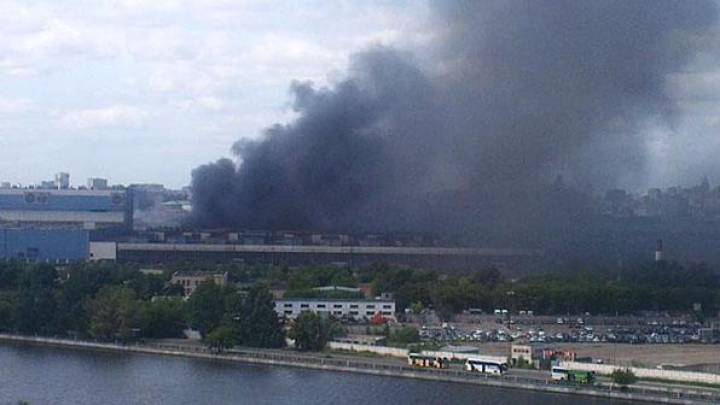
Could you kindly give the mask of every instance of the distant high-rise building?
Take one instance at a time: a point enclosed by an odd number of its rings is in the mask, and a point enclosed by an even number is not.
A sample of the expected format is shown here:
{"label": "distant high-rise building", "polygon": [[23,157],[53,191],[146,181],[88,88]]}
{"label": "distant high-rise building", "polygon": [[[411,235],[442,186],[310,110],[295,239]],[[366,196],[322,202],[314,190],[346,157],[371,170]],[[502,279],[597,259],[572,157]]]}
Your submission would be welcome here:
{"label": "distant high-rise building", "polygon": [[70,187],[70,180],[69,182],[70,174],[68,173],[60,172],[55,175],[55,183],[58,189],[69,189]]}
{"label": "distant high-rise building", "polygon": [[87,187],[90,189],[96,190],[100,190],[107,189],[108,187],[108,183],[107,179],[101,178],[89,178],[87,182]]}

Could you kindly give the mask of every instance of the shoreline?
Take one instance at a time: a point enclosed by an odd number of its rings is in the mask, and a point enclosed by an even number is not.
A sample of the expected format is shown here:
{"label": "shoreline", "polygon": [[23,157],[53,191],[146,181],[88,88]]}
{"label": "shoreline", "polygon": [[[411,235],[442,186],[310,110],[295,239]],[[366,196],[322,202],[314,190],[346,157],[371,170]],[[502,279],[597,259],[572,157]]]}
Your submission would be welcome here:
{"label": "shoreline", "polygon": [[507,375],[501,378],[464,372],[459,370],[414,368],[410,366],[395,364],[385,364],[366,358],[327,357],[266,349],[242,349],[219,353],[214,353],[204,346],[152,345],[125,345],[40,337],[5,334],[0,333],[0,344],[24,344],[120,353],[132,353],[180,357],[229,362],[300,368],[415,379],[431,381],[470,384],[520,390],[600,398],[642,403],[696,405],[712,404],[720,402],[720,392],[712,393],[698,390],[658,389],[642,388],[635,392],[623,392],[593,387],[561,385],[550,381]]}

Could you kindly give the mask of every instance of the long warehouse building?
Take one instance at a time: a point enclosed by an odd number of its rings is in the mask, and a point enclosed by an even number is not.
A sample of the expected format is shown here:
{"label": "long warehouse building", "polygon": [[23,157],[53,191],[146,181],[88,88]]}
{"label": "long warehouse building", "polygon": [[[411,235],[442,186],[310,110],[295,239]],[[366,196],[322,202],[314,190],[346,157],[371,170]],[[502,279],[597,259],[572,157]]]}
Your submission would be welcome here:
{"label": "long warehouse building", "polygon": [[99,190],[12,188],[0,188],[0,224],[10,224],[14,226],[74,226],[92,230],[110,227],[119,227],[132,230],[133,207],[131,194],[129,190],[121,189]]}
{"label": "long warehouse building", "polygon": [[529,263],[535,261],[543,252],[536,250],[518,249],[464,248],[438,247],[419,247],[297,246],[222,244],[128,243],[103,242],[91,244],[91,257],[95,260],[105,259],[126,262],[152,264],[182,261],[285,265],[308,265],[339,264],[353,266],[369,264],[373,262],[386,262],[403,265],[451,270],[476,269],[480,266],[490,265],[509,270],[519,270]]}

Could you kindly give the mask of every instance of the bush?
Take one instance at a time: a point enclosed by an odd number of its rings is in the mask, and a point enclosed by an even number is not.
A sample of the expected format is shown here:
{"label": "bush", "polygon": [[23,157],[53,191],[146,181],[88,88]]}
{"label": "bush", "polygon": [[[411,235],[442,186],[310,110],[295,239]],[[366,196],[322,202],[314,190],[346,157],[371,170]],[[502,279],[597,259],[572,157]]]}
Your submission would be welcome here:
{"label": "bush", "polygon": [[535,369],[535,368],[532,362],[526,359],[522,356],[520,356],[517,360],[514,366],[515,368],[522,369]]}
{"label": "bush", "polygon": [[388,339],[389,343],[396,344],[405,345],[411,343],[416,343],[420,341],[418,329],[411,327],[406,327],[404,328],[396,329],[391,332]]}
{"label": "bush", "polygon": [[617,369],[613,371],[610,375],[610,377],[614,383],[621,386],[625,386],[633,384],[637,382],[638,378],[633,371],[628,368],[624,369]]}

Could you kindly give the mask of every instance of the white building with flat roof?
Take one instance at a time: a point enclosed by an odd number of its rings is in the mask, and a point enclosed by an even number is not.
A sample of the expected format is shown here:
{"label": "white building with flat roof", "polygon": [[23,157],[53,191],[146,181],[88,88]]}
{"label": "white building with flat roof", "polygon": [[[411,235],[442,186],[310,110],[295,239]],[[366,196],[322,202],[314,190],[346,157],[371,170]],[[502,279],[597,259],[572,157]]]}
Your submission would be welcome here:
{"label": "white building with flat roof", "polygon": [[335,317],[351,318],[357,320],[369,320],[375,315],[379,314],[388,319],[395,320],[395,301],[387,300],[357,300],[335,299],[315,299],[293,298],[291,299],[277,299],[274,301],[275,305],[275,309],[279,316],[283,316],[287,318],[293,319],[300,315],[303,311],[312,311],[321,315],[331,315]]}

